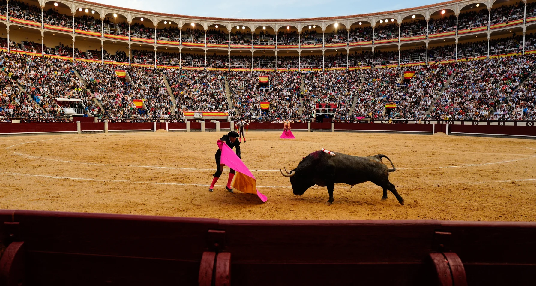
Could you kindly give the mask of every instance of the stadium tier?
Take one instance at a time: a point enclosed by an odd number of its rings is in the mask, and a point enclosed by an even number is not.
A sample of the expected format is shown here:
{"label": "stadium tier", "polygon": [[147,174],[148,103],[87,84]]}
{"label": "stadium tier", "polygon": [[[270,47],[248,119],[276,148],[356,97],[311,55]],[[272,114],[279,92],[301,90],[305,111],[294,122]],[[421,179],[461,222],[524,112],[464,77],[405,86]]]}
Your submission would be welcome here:
{"label": "stadium tier", "polygon": [[0,121],[7,122],[18,120],[26,122],[68,121],[72,115],[97,117],[111,121],[185,121],[185,111],[225,112],[232,118],[245,118],[253,121],[274,122],[283,120],[308,121],[324,116],[351,123],[362,119],[455,120],[535,120],[534,67],[536,1],[499,1],[480,3],[469,1],[451,1],[410,9],[362,15],[306,19],[251,20],[193,17],[140,11],[81,1],[60,1],[41,4],[37,1],[0,1],[1,94]]}

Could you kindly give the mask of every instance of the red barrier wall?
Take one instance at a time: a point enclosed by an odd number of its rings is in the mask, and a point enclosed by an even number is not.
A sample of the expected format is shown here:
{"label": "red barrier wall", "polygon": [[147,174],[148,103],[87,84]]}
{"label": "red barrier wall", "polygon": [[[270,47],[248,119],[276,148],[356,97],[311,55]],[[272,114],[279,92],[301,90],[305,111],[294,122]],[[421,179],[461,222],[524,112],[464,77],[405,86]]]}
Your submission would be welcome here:
{"label": "red barrier wall", "polygon": [[44,132],[42,133],[49,132],[76,132],[77,128],[76,123],[0,123],[0,133],[25,133]]}
{"label": "red barrier wall", "polygon": [[24,281],[24,285],[301,285],[502,285],[534,285],[536,269],[536,223],[492,222],[457,222],[430,220],[362,221],[252,221],[73,213],[0,210],[0,243],[7,247],[0,255],[0,284],[7,285],[6,281]]}
{"label": "red barrier wall", "polygon": [[532,126],[515,126],[493,125],[454,125],[450,124],[449,127],[449,133],[453,133],[457,132],[464,133],[472,133],[494,135],[511,135],[532,136],[536,136],[536,127]]}
{"label": "red barrier wall", "polygon": [[[447,132],[447,124],[397,124],[375,123],[335,123],[334,127],[336,131],[346,130],[357,131],[372,131],[415,132],[432,133],[435,125],[435,132]],[[448,124],[449,135],[458,133],[475,134],[503,135],[514,136],[536,136],[536,126],[480,125],[468,125]],[[0,133],[9,134],[9,133],[62,132],[77,132],[76,123],[0,123]],[[123,123],[109,123],[109,131],[136,130],[154,130],[154,123],[150,122],[146,123]],[[282,130],[284,124],[280,123],[262,123],[252,122],[245,128],[248,130]],[[82,131],[95,131],[104,130],[104,123],[82,122],[81,125]],[[331,123],[327,122],[325,123],[310,123],[311,131],[320,130],[327,131],[331,130]],[[168,128],[186,130],[186,123],[168,123]],[[290,126],[294,129],[306,130],[308,128],[307,123],[294,123]],[[201,130],[201,123],[191,120],[190,125],[191,130]],[[156,129],[166,129],[166,122],[156,122]],[[206,122],[205,129],[216,129],[216,124],[211,122]],[[230,128],[230,122],[221,122],[220,129]]]}
{"label": "red barrier wall", "polygon": [[[182,129],[186,130],[186,123],[169,123],[168,126],[169,129]],[[165,128],[165,124],[166,123],[161,123],[161,125],[159,129],[166,129]],[[163,124],[163,128],[162,128],[162,124]]]}
{"label": "red barrier wall", "polygon": [[111,130],[115,131],[126,130],[153,130],[154,126],[154,123],[150,122],[144,123],[126,123],[122,122],[120,123],[109,123],[108,125],[108,129]]}
{"label": "red barrier wall", "polygon": [[424,132],[433,133],[433,124],[398,124],[366,123],[335,123],[334,126],[335,130],[350,130],[359,131],[357,130],[366,131],[387,131],[410,132]]}

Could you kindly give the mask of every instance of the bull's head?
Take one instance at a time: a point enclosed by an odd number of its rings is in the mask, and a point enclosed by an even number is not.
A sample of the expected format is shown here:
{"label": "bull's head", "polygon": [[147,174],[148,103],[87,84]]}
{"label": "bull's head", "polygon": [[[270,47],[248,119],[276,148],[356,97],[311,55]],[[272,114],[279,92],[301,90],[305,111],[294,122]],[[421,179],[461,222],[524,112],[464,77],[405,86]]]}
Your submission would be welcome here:
{"label": "bull's head", "polygon": [[288,172],[285,167],[285,173],[280,169],[281,174],[286,177],[289,177],[292,186],[293,192],[296,195],[303,195],[306,190],[315,184],[311,182],[311,179],[303,176],[302,172],[296,172],[296,169],[292,170]]}

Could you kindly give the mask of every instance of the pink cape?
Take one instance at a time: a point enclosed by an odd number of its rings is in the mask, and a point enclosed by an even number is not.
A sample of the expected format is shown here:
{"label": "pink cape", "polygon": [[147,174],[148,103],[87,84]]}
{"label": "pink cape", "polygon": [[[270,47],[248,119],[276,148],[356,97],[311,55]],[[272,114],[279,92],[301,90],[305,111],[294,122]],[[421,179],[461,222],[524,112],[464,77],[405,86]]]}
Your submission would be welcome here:
{"label": "pink cape", "polygon": [[256,194],[263,202],[267,202],[267,197],[258,191],[256,187],[256,179],[250,171],[237,155],[233,151],[227,144],[222,144],[221,160],[221,164],[224,164],[235,170],[237,173],[233,186],[234,188],[246,193]]}
{"label": "pink cape", "polygon": [[295,137],[292,132],[291,130],[284,130],[281,136],[279,137],[282,139],[295,139]]}

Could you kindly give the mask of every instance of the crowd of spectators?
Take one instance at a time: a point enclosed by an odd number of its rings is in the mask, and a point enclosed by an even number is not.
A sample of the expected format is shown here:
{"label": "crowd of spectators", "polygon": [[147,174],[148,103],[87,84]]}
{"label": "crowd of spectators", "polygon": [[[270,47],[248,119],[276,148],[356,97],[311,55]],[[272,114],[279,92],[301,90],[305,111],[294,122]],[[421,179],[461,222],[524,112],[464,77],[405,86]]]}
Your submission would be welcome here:
{"label": "crowd of spectators", "polygon": [[252,34],[249,32],[238,30],[231,32],[230,36],[231,42],[231,44],[247,45],[251,45],[252,43]]}
{"label": "crowd of spectators", "polygon": [[205,43],[205,34],[203,29],[199,28],[187,28],[182,30],[182,33],[181,38],[182,42],[191,43]]}
{"label": "crowd of spectators", "polygon": [[161,29],[157,29],[157,40],[161,40],[170,41],[180,42],[180,36],[181,32],[177,26],[169,26],[171,27],[166,27]]}
{"label": "crowd of spectators", "polygon": [[327,55],[325,56],[324,67],[327,68],[339,68],[343,67],[346,68],[347,66],[347,57],[348,57],[346,52],[342,53],[338,53],[333,55]]}
{"label": "crowd of spectators", "polygon": [[40,7],[28,4],[17,0],[9,1],[9,16],[14,18],[32,21],[34,22],[41,23],[41,11]]}
{"label": "crowd of spectators", "polygon": [[103,51],[104,55],[104,60],[107,61],[112,61],[116,62],[127,63],[129,62],[129,58],[126,52],[122,51],[116,51],[116,54],[114,55],[111,54],[105,50]]}
{"label": "crowd of spectators", "polygon": [[275,45],[275,34],[272,34],[263,30],[262,29],[259,33],[255,33],[253,36],[253,44],[256,45]]}
{"label": "crowd of spectators", "polygon": [[463,12],[459,15],[458,20],[458,30],[472,29],[475,28],[486,26],[488,25],[489,15],[488,11],[485,7],[478,11],[471,11]]}
{"label": "crowd of spectators", "polygon": [[229,106],[227,96],[225,92],[225,73],[221,72],[204,70],[196,71],[192,71],[172,69],[168,69],[163,71],[172,90],[176,103],[177,109],[181,111],[225,111],[229,110]]}
{"label": "crowd of spectators", "polygon": [[1,15],[6,15],[7,9],[7,0],[0,0],[0,11]]}
{"label": "crowd of spectators", "polygon": [[[456,73],[449,85],[440,96],[436,98],[434,107],[430,113],[431,117],[452,120],[491,120],[506,119],[511,120],[534,119],[534,104],[536,100],[533,91],[528,89],[533,83],[531,79],[536,58],[533,54],[519,57],[506,57],[465,62],[456,64]],[[521,83],[525,84],[520,88]],[[528,76],[529,80],[525,81]],[[532,109],[528,110],[531,105]]]}
{"label": "crowd of spectators", "polygon": [[419,19],[420,20],[414,20],[410,21],[402,22],[400,27],[401,31],[401,35],[400,36],[401,38],[408,37],[418,36],[427,34],[427,27],[426,20],[422,19],[423,20]]}
{"label": "crowd of spectators", "polygon": [[55,55],[69,57],[73,58],[73,49],[72,44],[70,45],[65,45],[61,43],[60,42],[57,46],[53,47],[45,47],[45,54],[51,55]]}
{"label": "crowd of spectators", "polygon": [[436,18],[431,18],[428,22],[428,34],[431,35],[436,34],[453,31],[456,31],[457,23],[457,19],[455,15],[449,15],[451,16]]}
{"label": "crowd of spectators", "polygon": [[231,55],[230,58],[230,67],[233,68],[242,68],[251,69],[252,62],[252,58],[251,55],[247,55],[242,56],[236,55]]}
{"label": "crowd of spectators", "polygon": [[140,23],[133,23],[130,27],[130,33],[131,37],[133,37],[145,39],[154,39],[155,33],[155,29],[150,27],[146,27],[146,26]]}
{"label": "crowd of spectators", "polygon": [[418,48],[409,49],[401,50],[400,53],[400,60],[401,64],[414,63],[425,63],[427,59],[426,58],[427,52],[425,47],[422,47]]}
{"label": "crowd of spectators", "polygon": [[490,24],[492,25],[502,23],[507,23],[514,20],[523,19],[524,15],[524,11],[525,5],[521,0],[519,3],[510,5],[503,5],[499,7],[491,9],[491,19]]}
{"label": "crowd of spectators", "polygon": [[350,29],[348,42],[350,43],[354,42],[371,41],[372,41],[373,37],[373,30],[371,26],[368,26],[364,27],[358,26],[358,27]]}
{"label": "crowd of spectators", "polygon": [[300,67],[305,69],[314,68],[318,69],[319,68],[323,68],[323,56],[321,55],[308,55],[306,54],[301,56],[300,61]]}
{"label": "crowd of spectators", "polygon": [[154,51],[144,50],[131,50],[132,54],[131,59],[131,63],[139,64],[143,64],[154,65],[155,63],[155,53]]}
{"label": "crowd of spectators", "polygon": [[[49,24],[50,25],[63,27],[72,29],[73,25],[73,19],[72,15],[67,15],[59,13],[55,8],[51,8],[49,9],[44,11],[43,19],[45,24]],[[40,22],[40,18],[39,21],[37,22]],[[100,22],[99,25],[100,27]]]}
{"label": "crowd of spectators", "polygon": [[207,44],[227,44],[229,41],[229,34],[225,33],[221,30],[217,29],[209,29],[206,33],[207,40]]}
{"label": "crowd of spectators", "polygon": [[324,36],[324,41],[326,44],[331,43],[346,43],[348,38],[348,31],[345,29],[339,29],[329,33],[325,33]]}
{"label": "crowd of spectators", "polygon": [[278,56],[277,61],[277,67],[280,68],[290,69],[295,68],[299,68],[299,66],[300,60],[298,56]]}
{"label": "crowd of spectators", "polygon": [[497,39],[492,39],[489,41],[490,49],[490,55],[496,55],[512,53],[518,53],[522,52],[523,48],[523,37],[519,36],[514,33],[512,37],[503,38]]}
{"label": "crowd of spectators", "polygon": [[[269,73],[263,72],[223,72],[206,70],[155,69],[146,67],[123,66],[32,56],[15,53],[0,52],[0,105],[0,120],[20,118],[27,121],[65,121],[64,110],[56,98],[76,98],[82,100],[79,107],[86,116],[96,116],[113,121],[180,120],[182,112],[186,110],[227,111],[237,117],[264,121],[307,120],[322,112],[318,106],[324,104],[337,106],[331,111],[336,120],[353,121],[364,117],[375,119],[387,118],[417,120],[433,119],[452,120],[536,120],[534,87],[536,80],[536,56],[530,55],[473,60],[454,63],[412,67],[373,68],[316,72],[289,71]],[[207,54],[207,67],[227,67],[228,56]],[[133,62],[154,63],[154,51],[133,51]],[[303,56],[302,68],[319,68],[322,64],[321,55]],[[254,58],[253,67],[270,67],[276,61],[274,56]],[[328,68],[339,62],[345,63],[346,53],[327,55]],[[251,56],[231,56],[231,63],[243,63],[247,68],[251,68]],[[511,41],[518,41],[519,37],[493,40],[492,47],[508,46]],[[201,62],[200,67],[204,67],[205,55],[183,54],[183,59]],[[277,57],[278,67],[284,67],[286,61],[297,65],[297,57]],[[355,67],[358,56],[371,57],[366,52],[349,55]],[[98,58],[99,51],[84,51],[86,58]],[[403,73],[408,70],[416,71],[410,80],[404,80]],[[260,75],[269,75],[269,84],[259,83]],[[114,72],[118,69],[126,70],[127,75],[122,79]],[[136,108],[132,100],[143,100],[143,108]],[[268,110],[259,108],[262,101],[271,102]],[[164,74],[171,88],[172,98],[166,88]],[[395,109],[385,109],[386,103],[396,103]],[[373,58],[391,53],[376,51]],[[21,43],[24,48],[31,48],[33,43]],[[60,45],[59,50],[63,48],[72,52],[72,48]],[[226,80],[229,84],[229,95],[225,91]],[[462,48],[481,44],[476,42]],[[422,53],[418,50],[407,53]]]}
{"label": "crowd of spectators", "polygon": [[184,67],[205,67],[205,58],[204,54],[194,54],[182,53],[182,60],[181,65]]}
{"label": "crowd of spectators", "polygon": [[277,35],[277,45],[298,45],[300,40],[300,36],[298,32],[296,31],[279,31]]}
{"label": "crowd of spectators", "polygon": [[275,68],[276,66],[276,58],[275,56],[271,56],[261,55],[263,56],[254,57],[253,66],[253,68]]}
{"label": "crowd of spectators", "polygon": [[[302,80],[305,75],[298,72],[269,73],[269,83],[265,84],[259,82],[259,77],[265,73],[254,72],[250,73],[234,72],[230,72],[227,76],[231,96],[233,105],[231,109],[231,114],[236,118],[244,119],[250,121],[281,122],[284,120],[303,120],[310,118],[311,114],[304,111],[303,101],[301,93]],[[261,109],[260,102],[269,102],[269,109]]]}
{"label": "crowd of spectators", "polygon": [[377,25],[374,30],[374,40],[376,41],[383,40],[398,39],[399,35],[399,27],[396,23],[392,22],[391,23],[381,24]]}
{"label": "crowd of spectators", "polygon": [[75,17],[75,29],[79,29],[79,30],[95,32],[101,33],[102,22],[99,18],[95,18],[91,16],[85,15],[80,16],[82,17]]}
{"label": "crowd of spectators", "polygon": [[181,56],[179,53],[167,52],[157,52],[157,64],[159,65],[172,66],[180,66],[180,60]]}
{"label": "crowd of spectators", "polygon": [[228,68],[229,66],[229,56],[227,55],[219,55],[213,54],[211,55],[207,53],[207,68]]}
{"label": "crowd of spectators", "polygon": [[103,21],[104,27],[103,26],[104,34],[105,34],[121,36],[129,36],[129,27],[128,23],[123,21],[119,21],[115,18],[110,17],[106,17]]}
{"label": "crowd of spectators", "polygon": [[365,51],[355,52],[351,53],[350,51],[348,61],[349,59],[349,66],[352,67],[372,66],[373,64],[373,55],[372,51],[368,51],[364,50]]}
{"label": "crowd of spectators", "polygon": [[323,38],[323,34],[315,29],[311,29],[307,30],[304,29],[300,35],[301,39],[301,44],[304,45],[322,45]]}
{"label": "crowd of spectators", "polygon": [[488,54],[488,42],[489,41],[485,40],[483,41],[479,41],[464,43],[458,43],[457,47],[458,51],[458,59],[470,58],[477,57],[487,56]]}
{"label": "crowd of spectators", "polygon": [[450,45],[446,45],[442,46],[430,47],[429,48],[427,52],[428,61],[439,62],[437,61],[455,60],[456,58],[456,46],[457,45],[454,44]]}

